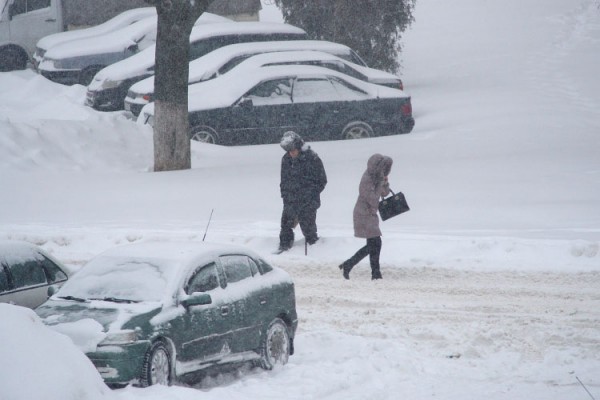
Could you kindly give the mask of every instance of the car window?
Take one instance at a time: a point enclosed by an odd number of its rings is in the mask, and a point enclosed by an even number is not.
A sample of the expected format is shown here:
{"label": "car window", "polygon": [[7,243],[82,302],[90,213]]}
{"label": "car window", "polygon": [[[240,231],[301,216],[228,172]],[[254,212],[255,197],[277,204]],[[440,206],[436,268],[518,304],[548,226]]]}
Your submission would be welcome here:
{"label": "car window", "polygon": [[253,55],[254,54],[247,54],[243,55],[237,56],[228,61],[219,68],[218,72],[219,76],[227,72],[236,66],[240,63]]}
{"label": "car window", "polygon": [[9,269],[12,276],[15,288],[20,288],[43,284],[46,284],[46,276],[40,264],[34,260],[30,260],[22,263],[10,265]]}
{"label": "car window", "polygon": [[292,90],[291,85],[291,80],[286,78],[287,79],[279,79],[266,81],[259,84],[249,91],[244,97],[252,99],[254,105],[275,104],[286,104],[291,103],[291,94]]}
{"label": "car window", "polygon": [[341,100],[340,94],[335,89],[331,82],[326,78],[302,78],[295,81],[293,89],[293,99],[294,103],[316,102],[331,101],[337,101]]}
{"label": "car window", "polygon": [[50,7],[50,4],[51,0],[28,0],[27,3],[27,10],[30,11]]}
{"label": "car window", "polygon": [[258,267],[255,261],[249,258],[248,257],[248,262],[253,276],[261,274],[260,273]]}
{"label": "car window", "polygon": [[347,75],[364,81],[368,80],[366,76],[353,68],[342,62],[338,61],[323,61],[321,66],[343,73]]}
{"label": "car window", "polygon": [[259,265],[260,271],[261,269],[262,274],[265,274],[273,270],[273,267],[265,261],[261,259],[258,259],[257,261]]}
{"label": "car window", "polygon": [[59,268],[55,263],[45,257],[42,264],[46,272],[47,277],[49,283],[61,282],[67,279],[66,273]]}
{"label": "car window", "polygon": [[187,294],[191,294],[195,292],[206,292],[214,289],[219,287],[219,282],[216,264],[212,263],[197,270],[191,278],[186,286],[185,291]]}
{"label": "car window", "polygon": [[27,1],[25,0],[15,0],[13,4],[12,5],[11,11],[12,15],[17,15],[25,13],[27,10],[26,5]]}
{"label": "car window", "polygon": [[2,293],[9,290],[8,278],[7,273],[5,269],[1,264],[0,266],[0,293]]}
{"label": "car window", "polygon": [[345,81],[336,77],[332,77],[331,80],[332,84],[335,88],[338,93],[345,99],[363,99],[368,96],[366,93]]}
{"label": "car window", "polygon": [[232,255],[228,256],[220,256],[221,266],[222,264],[227,280],[228,284],[240,281],[244,279],[250,278],[253,276],[248,257],[241,255]]}

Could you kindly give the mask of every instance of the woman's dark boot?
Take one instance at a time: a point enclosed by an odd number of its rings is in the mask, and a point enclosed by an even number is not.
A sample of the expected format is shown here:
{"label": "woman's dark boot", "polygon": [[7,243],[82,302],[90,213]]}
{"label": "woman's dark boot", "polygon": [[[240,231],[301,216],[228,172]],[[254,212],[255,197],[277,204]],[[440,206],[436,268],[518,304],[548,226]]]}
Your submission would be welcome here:
{"label": "woman's dark boot", "polygon": [[379,269],[375,270],[372,270],[372,280],[382,279],[382,275]]}
{"label": "woman's dark boot", "polygon": [[348,280],[349,280],[349,275],[350,271],[352,268],[352,266],[347,266],[349,265],[345,262],[340,265],[339,264],[339,269],[342,270],[343,274],[343,277]]}

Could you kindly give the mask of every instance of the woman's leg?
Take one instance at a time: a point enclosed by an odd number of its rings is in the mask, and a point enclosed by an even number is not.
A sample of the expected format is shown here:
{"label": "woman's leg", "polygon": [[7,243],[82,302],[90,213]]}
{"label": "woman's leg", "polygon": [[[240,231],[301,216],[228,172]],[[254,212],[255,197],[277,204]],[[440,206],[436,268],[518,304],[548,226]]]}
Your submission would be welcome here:
{"label": "woman's leg", "polygon": [[371,238],[367,239],[367,246],[369,250],[370,263],[372,272],[372,280],[379,279],[383,279],[380,270],[380,266],[379,262],[380,254],[382,246],[382,242],[381,237]]}
{"label": "woman's leg", "polygon": [[343,270],[343,275],[345,279],[349,279],[349,274],[352,268],[365,257],[370,254],[368,243],[369,238],[367,240],[367,244],[358,250],[351,258],[347,260],[338,267]]}

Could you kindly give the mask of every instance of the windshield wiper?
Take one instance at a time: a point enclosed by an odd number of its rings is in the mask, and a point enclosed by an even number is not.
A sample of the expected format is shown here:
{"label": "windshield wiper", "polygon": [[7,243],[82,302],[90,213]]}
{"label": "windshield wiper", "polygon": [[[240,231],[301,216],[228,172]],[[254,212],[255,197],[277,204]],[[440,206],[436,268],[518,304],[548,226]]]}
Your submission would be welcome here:
{"label": "windshield wiper", "polygon": [[127,299],[123,299],[112,297],[106,297],[102,298],[94,298],[89,300],[98,300],[110,302],[121,303],[129,303],[127,304],[133,303],[137,303],[140,301],[131,300]]}
{"label": "windshield wiper", "polygon": [[68,295],[70,296],[59,296],[60,299],[70,300],[80,302],[85,302],[89,301],[85,299],[72,296]]}

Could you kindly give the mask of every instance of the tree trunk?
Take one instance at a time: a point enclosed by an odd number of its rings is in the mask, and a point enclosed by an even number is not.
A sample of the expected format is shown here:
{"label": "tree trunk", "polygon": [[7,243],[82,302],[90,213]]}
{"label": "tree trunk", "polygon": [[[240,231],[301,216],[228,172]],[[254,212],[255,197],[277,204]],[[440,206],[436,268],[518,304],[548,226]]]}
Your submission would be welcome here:
{"label": "tree trunk", "polygon": [[191,169],[191,157],[188,112],[189,39],[191,31],[195,22],[206,9],[211,1],[171,0],[147,0],[147,2],[156,6],[158,18],[155,63],[155,74],[154,79],[155,89],[154,142],[154,171],[160,171]]}
{"label": "tree trunk", "polygon": [[157,100],[155,101],[154,146],[154,171],[163,171],[191,169],[191,154],[190,145],[187,101],[186,104]]}

